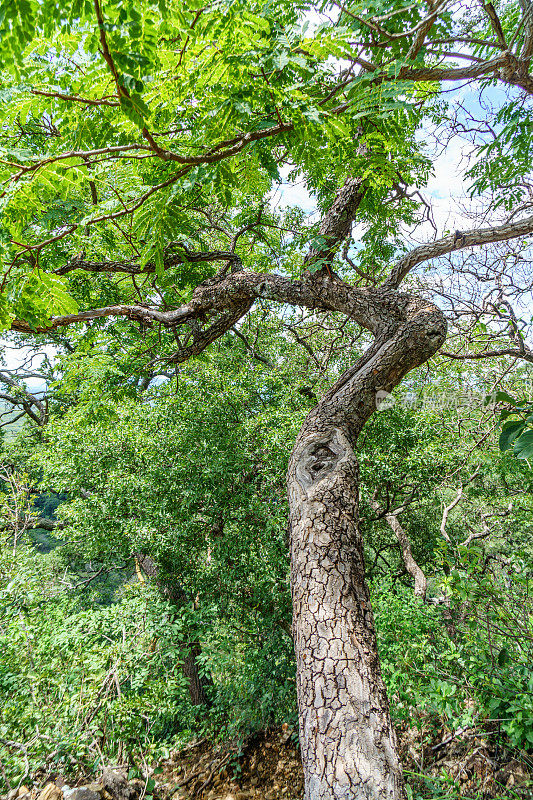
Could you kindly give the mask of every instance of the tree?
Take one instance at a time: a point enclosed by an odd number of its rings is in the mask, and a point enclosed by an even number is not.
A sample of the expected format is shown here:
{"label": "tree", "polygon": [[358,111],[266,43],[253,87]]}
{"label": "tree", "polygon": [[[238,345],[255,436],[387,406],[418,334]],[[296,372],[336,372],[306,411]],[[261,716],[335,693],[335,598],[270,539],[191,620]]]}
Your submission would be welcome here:
{"label": "tree", "polygon": [[[290,637],[289,601],[286,595],[287,562],[285,536],[286,507],[278,501],[284,490],[279,477],[285,473],[287,442],[294,438],[295,425],[282,435],[282,421],[272,422],[284,384],[272,377],[264,364],[255,373],[239,342],[210,365],[204,363],[201,375],[190,369],[181,374],[179,390],[164,384],[154,389],[148,400],[100,401],[99,413],[81,403],[48,424],[43,442],[30,445],[33,483],[56,490],[68,485],[68,500],[60,508],[65,566],[94,563],[93,574],[129,563],[132,572],[133,557],[147,582],[154,581],[164,601],[170,601],[178,618],[190,619],[179,658],[189,680],[190,698],[196,706],[209,699],[196,663],[200,654],[199,636],[215,637],[222,619],[232,632],[259,629],[263,639],[271,631],[286,644]],[[266,435],[275,426],[277,447]],[[299,417],[304,409],[303,398],[295,392],[300,401]],[[262,469],[264,460],[271,470]]]}
{"label": "tree", "polygon": [[[467,248],[524,237],[533,232],[533,216],[519,216],[526,209],[529,165],[520,154],[531,142],[527,102],[503,101],[494,116],[495,137],[477,142],[478,163],[472,173],[474,190],[495,192],[490,209],[509,208],[505,221],[446,235],[403,253],[398,224],[415,225],[421,206],[408,186],[424,183],[430,166],[415,135],[423,119],[447,115],[438,104],[438,81],[496,81],[532,94],[533,21],[531,0],[483,4],[477,9],[455,10],[445,0],[413,6],[394,1],[361,6],[280,2],[275,8],[246,0],[213,4],[119,3],[12,3],[6,11],[2,55],[8,68],[3,126],[10,145],[3,151],[2,236],[4,271],[1,317],[4,327],[23,334],[50,336],[69,325],[88,324],[97,342],[99,320],[123,319],[136,331],[139,362],[156,348],[152,363],[180,364],[235,327],[258,300],[343,315],[372,335],[367,351],[348,368],[308,414],[294,446],[288,472],[292,566],[293,628],[297,665],[301,746],[308,800],[401,797],[401,770],[378,660],[372,612],[365,580],[358,506],[357,439],[380,397],[437,352],[447,337],[444,310],[411,286],[399,288],[418,264]],[[296,213],[275,214],[263,201],[284,164],[305,178],[323,212],[320,224],[306,228]],[[355,219],[368,228],[360,253],[345,251]],[[304,18],[314,7],[323,22],[310,33]],[[515,325],[516,354],[527,355],[519,329]]]}

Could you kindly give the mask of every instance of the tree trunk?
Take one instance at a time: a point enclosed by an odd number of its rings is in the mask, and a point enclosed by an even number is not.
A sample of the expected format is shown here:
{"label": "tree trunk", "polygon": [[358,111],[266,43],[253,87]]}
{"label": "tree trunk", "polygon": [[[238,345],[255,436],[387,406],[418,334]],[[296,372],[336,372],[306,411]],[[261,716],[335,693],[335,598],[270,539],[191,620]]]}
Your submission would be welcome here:
{"label": "tree trunk", "polygon": [[301,748],[305,783],[305,800],[400,800],[403,793],[403,780],[385,687],[381,676],[372,610],[364,572],[363,544],[358,519],[358,465],[354,449],[358,434],[376,407],[376,394],[381,390],[390,391],[408,371],[422,363],[442,344],[446,325],[440,310],[415,300],[404,322],[386,331],[355,366],[348,370],[306,419],[294,447],[288,471],[291,541],[291,573]]}
{"label": "tree trunk", "polygon": [[[300,716],[300,739],[306,786],[305,800],[351,800],[355,798],[397,798],[401,797],[402,779],[395,738],[389,715],[388,702],[380,671],[372,611],[364,573],[363,546],[358,523],[358,466],[352,447],[342,431],[333,428],[330,437],[311,430],[306,432],[307,444],[296,463],[294,479],[290,483],[292,547],[292,582],[297,679]],[[304,471],[313,476],[309,482],[301,479]]]}
{"label": "tree trunk", "polygon": [[186,647],[183,651],[184,656],[182,664],[182,670],[184,675],[188,680],[188,687],[191,704],[195,706],[205,705],[209,705],[209,701],[206,692],[206,685],[208,681],[200,676],[198,665],[198,658],[201,654],[201,648],[200,643],[196,641],[191,644],[186,655]]}
{"label": "tree trunk", "polygon": [[[182,672],[188,683],[188,688],[191,704],[195,706],[204,705],[210,705],[206,690],[210,683],[209,677],[199,675],[198,657],[201,653],[201,644],[197,641],[185,644],[181,650],[182,660]],[[162,580],[157,563],[148,555],[137,552],[135,556],[140,566],[147,576],[154,581],[163,595],[167,598],[178,608],[187,598],[180,586],[176,583],[172,584]]]}
{"label": "tree trunk", "polygon": [[[409,538],[405,530],[399,521],[398,516],[402,509],[397,510],[389,513],[385,513],[384,518],[394,533],[399,544],[405,569],[414,579],[414,595],[425,600],[427,589],[427,580],[425,574],[416,561],[413,555]],[[370,502],[372,508],[378,514],[382,513],[379,504],[374,497]]]}

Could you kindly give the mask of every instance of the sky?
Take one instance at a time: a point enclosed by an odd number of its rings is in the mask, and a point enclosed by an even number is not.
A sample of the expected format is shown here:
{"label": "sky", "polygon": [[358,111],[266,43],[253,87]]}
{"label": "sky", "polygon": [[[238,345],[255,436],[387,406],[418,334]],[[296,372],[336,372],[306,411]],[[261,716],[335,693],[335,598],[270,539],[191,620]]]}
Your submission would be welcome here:
{"label": "sky", "polygon": [[[419,137],[422,141],[427,138],[433,162],[433,172],[426,187],[410,187],[420,189],[426,201],[430,203],[437,231],[429,224],[417,231],[417,241],[428,241],[445,235],[445,231],[467,228],[471,226],[464,214],[464,208],[472,204],[469,197],[469,180],[465,174],[467,168],[466,157],[470,147],[467,140],[458,136],[452,139],[445,148],[438,148],[438,155],[434,158],[431,151],[435,152],[435,148],[429,142],[431,132],[429,125],[421,130]],[[290,206],[298,206],[311,214],[315,211],[316,205],[313,198],[306,189],[304,180],[294,183],[289,181],[290,166],[284,166],[280,171],[283,181],[279,188],[272,194],[272,202],[280,209]],[[462,86],[449,92],[448,99],[451,107],[461,102],[467,111],[482,118],[486,112],[480,107],[477,90],[475,86]],[[491,87],[483,94],[484,102],[498,107],[505,99],[507,93],[495,87]]]}

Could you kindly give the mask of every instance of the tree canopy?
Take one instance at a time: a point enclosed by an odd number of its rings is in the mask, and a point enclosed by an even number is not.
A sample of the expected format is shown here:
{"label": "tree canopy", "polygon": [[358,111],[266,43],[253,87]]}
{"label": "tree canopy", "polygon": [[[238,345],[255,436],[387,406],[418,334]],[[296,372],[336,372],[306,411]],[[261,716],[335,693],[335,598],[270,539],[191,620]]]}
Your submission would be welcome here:
{"label": "tree canopy", "polygon": [[[446,3],[408,4],[382,3],[359,9],[335,4],[222,2],[199,6],[165,3],[81,3],[50,7],[48,3],[14,2],[4,7],[3,75],[2,257],[7,267],[2,294],[4,326],[51,328],[50,317],[83,314],[85,320],[108,314],[168,324],[164,311],[182,306],[197,283],[214,275],[218,266],[240,264],[263,273],[283,265],[284,274],[297,276],[308,247],[307,268],[316,269],[329,258],[328,237],[293,215],[275,213],[265,201],[283,166],[302,178],[325,210],[347,176],[358,176],[357,215],[366,232],[349,273],[360,284],[362,275],[379,282],[406,244],[396,234],[399,219],[413,224],[420,212],[418,198],[409,188],[425,184],[431,165],[417,131],[423,120],[446,116],[437,81],[456,83],[477,79],[529,93],[530,19],[528,3],[504,3],[498,16],[491,3],[464,9]],[[471,173],[474,192],[494,192],[492,206],[518,207],[528,198],[524,177],[529,170],[530,135],[526,102],[516,93],[500,101],[480,127]],[[484,231],[453,243],[449,238],[400,262],[393,280],[422,260],[470,245],[529,233],[529,218],[516,229],[516,214],[512,230]]]}

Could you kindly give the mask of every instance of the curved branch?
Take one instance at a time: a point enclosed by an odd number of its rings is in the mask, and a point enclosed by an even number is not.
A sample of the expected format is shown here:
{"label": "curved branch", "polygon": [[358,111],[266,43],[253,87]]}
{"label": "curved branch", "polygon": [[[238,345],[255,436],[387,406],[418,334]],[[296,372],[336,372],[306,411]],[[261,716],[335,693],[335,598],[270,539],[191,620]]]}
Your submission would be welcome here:
{"label": "curved branch", "polygon": [[[31,418],[38,426],[42,426],[46,424],[48,420],[48,411],[46,399],[42,400],[37,397],[28,390],[24,384],[17,383],[9,374],[2,370],[0,373],[0,382],[17,390],[20,394],[15,396],[4,394],[0,394],[0,398],[22,409],[22,417],[25,414]],[[15,419],[9,419],[6,424],[11,424],[21,417],[16,417]],[[43,376],[36,376],[41,378]]]}
{"label": "curved branch", "polygon": [[214,323],[205,329],[193,330],[192,335],[193,340],[191,344],[180,348],[173,356],[166,360],[167,363],[181,363],[198,354],[204,350],[207,346],[219,338],[235,326],[240,319],[248,313],[254,301],[252,301],[242,303],[235,308],[221,313]]}
{"label": "curved branch", "polygon": [[[183,168],[165,181],[152,187],[132,205],[115,212],[90,219],[84,222],[87,229],[91,225],[110,220],[114,220],[131,214],[142,206],[146,200],[158,191],[171,185],[190,171],[191,168]],[[77,225],[71,225],[61,231],[48,239],[34,245],[23,245],[24,249],[20,251],[14,256],[13,261],[29,251],[38,253],[47,246],[55,242],[63,239],[76,230]],[[13,240],[10,240],[12,244],[19,244]],[[0,198],[4,195],[0,194]]]}
{"label": "curved branch", "polygon": [[83,311],[76,314],[54,317],[45,325],[34,328],[23,320],[17,319],[12,322],[12,329],[21,332],[41,333],[74,324],[107,317],[124,317],[149,325],[156,323],[169,327],[175,327],[195,319],[203,319],[210,313],[233,310],[247,303],[251,303],[260,298],[295,306],[326,311],[338,311],[347,315],[366,329],[375,332],[388,328],[392,322],[399,323],[411,307],[413,300],[412,296],[383,288],[355,288],[336,277],[332,278],[326,275],[309,279],[295,280],[273,273],[259,273],[242,271],[204,282],[197,287],[190,301],[178,308],[168,311],[161,311],[147,306],[121,304]]}
{"label": "curved branch", "polygon": [[483,9],[490,22],[493,31],[498,41],[499,47],[504,51],[508,49],[508,47],[502,27],[501,22],[492,3],[483,2]]}
{"label": "curved branch", "polygon": [[147,307],[138,305],[116,305],[82,311],[76,314],[52,317],[46,325],[33,327],[24,320],[16,319],[12,321],[11,330],[26,333],[44,333],[74,324],[88,322],[96,319],[108,317],[123,317],[149,325],[158,322],[164,325],[173,325],[170,316],[176,312],[163,312]]}
{"label": "curved branch", "polygon": [[522,49],[520,56],[523,61],[528,64],[530,61],[533,54],[533,5],[532,0],[519,0],[523,14],[524,32],[524,39]]}
{"label": "curved branch", "polygon": [[426,38],[437,19],[439,14],[443,9],[443,5],[446,5],[446,0],[444,2],[429,0],[427,3],[430,8],[430,13],[417,27],[416,35],[410,47],[407,55],[407,59],[414,60],[424,45]]}
{"label": "curved branch", "polygon": [[462,500],[465,487],[472,482],[479,473],[481,468],[479,465],[470,477],[463,483],[462,482],[457,492],[456,497],[452,500],[450,504],[444,507],[441,521],[440,530],[441,534],[450,545],[452,541],[446,530],[447,521],[450,513]]}
{"label": "curved branch", "polygon": [[393,268],[386,286],[397,287],[408,273],[417,265],[429,259],[436,258],[451,252],[469,247],[502,241],[533,233],[533,214],[515,223],[507,223],[496,227],[474,229],[466,232],[457,231],[453,234],[415,248],[400,259]]}
{"label": "curved branch", "polygon": [[[339,7],[342,12],[355,19],[366,26],[371,30],[385,37],[390,43],[407,38],[415,34],[415,42],[418,42],[421,30],[423,32],[422,39],[422,43],[427,33],[440,13],[450,0],[438,0],[435,3],[431,2],[427,4],[430,6],[430,13],[411,28],[405,31],[398,33],[391,33],[379,25],[379,22],[388,20],[394,14],[387,14],[380,17],[364,18],[357,15],[350,11],[341,3],[333,0],[333,4]],[[416,3],[412,6],[403,8],[393,12],[395,14],[404,13],[416,7]]]}

